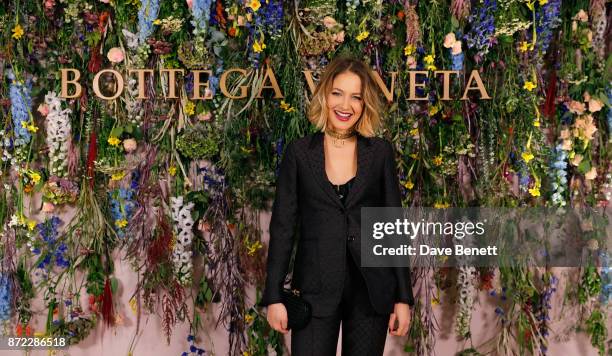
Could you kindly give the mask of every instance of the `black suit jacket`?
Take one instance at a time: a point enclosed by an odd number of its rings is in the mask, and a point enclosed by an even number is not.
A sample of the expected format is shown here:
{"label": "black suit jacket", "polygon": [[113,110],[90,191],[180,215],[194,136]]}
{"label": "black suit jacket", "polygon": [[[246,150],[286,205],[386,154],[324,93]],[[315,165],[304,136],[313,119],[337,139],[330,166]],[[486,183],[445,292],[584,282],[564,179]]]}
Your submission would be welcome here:
{"label": "black suit jacket", "polygon": [[304,299],[312,304],[314,316],[331,315],[340,302],[345,275],[346,257],[346,247],[350,250],[366,282],[369,296],[375,310],[380,313],[392,313],[395,302],[414,304],[409,268],[361,268],[360,233],[361,207],[391,206],[402,207],[393,147],[388,141],[375,137],[357,136],[357,174],[344,206],[328,181],[325,169],[323,141],[323,133],[317,132],[289,143],[281,163],[269,231],[270,236],[265,287],[260,306],[281,302],[281,293],[290,262],[295,228],[299,222],[300,230],[291,286],[300,290]]}

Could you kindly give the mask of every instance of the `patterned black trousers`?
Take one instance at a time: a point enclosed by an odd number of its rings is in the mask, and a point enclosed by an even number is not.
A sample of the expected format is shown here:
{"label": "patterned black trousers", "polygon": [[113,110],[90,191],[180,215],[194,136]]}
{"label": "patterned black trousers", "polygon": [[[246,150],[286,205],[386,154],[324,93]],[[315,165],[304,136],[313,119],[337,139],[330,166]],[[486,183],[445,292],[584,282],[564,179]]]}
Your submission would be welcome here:
{"label": "patterned black trousers", "polygon": [[335,356],[337,347],[340,326],[342,322],[342,356],[374,356],[383,355],[388,326],[389,314],[379,315],[373,308],[370,302],[365,281],[351,255],[347,250],[347,269],[341,301],[333,316],[313,317],[305,328],[297,331],[291,331],[291,356]]}

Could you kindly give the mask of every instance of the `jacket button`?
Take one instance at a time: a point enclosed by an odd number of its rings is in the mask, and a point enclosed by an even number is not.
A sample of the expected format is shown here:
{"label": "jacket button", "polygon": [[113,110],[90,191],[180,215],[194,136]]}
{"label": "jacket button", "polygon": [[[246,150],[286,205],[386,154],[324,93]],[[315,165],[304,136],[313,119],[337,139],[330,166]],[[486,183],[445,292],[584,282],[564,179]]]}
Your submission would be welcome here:
{"label": "jacket button", "polygon": [[351,235],[348,237],[348,241],[354,241],[355,240],[355,236],[353,235]]}

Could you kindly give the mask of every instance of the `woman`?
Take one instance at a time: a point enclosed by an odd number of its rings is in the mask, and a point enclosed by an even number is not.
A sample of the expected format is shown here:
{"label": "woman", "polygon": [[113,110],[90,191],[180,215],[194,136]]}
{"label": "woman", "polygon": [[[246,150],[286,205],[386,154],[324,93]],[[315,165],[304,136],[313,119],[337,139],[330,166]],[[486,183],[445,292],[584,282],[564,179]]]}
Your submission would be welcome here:
{"label": "woman", "polygon": [[388,329],[392,335],[402,336],[407,333],[410,320],[409,306],[414,304],[408,268],[361,268],[360,233],[361,206],[401,206],[401,201],[393,148],[389,142],[373,136],[380,122],[379,111],[380,102],[375,82],[367,65],[360,61],[349,57],[338,57],[328,65],[314,93],[309,112],[309,119],[322,131],[293,141],[288,145],[280,168],[271,220],[266,283],[261,305],[267,306],[267,319],[272,328],[287,334],[287,312],[281,297],[293,246],[294,227],[300,222],[300,231],[292,279],[291,288],[299,290],[303,298],[312,304],[312,319],[304,329],[292,331],[291,352],[293,356],[306,355],[324,356],[336,354],[340,323],[342,322],[342,355],[382,355]]}

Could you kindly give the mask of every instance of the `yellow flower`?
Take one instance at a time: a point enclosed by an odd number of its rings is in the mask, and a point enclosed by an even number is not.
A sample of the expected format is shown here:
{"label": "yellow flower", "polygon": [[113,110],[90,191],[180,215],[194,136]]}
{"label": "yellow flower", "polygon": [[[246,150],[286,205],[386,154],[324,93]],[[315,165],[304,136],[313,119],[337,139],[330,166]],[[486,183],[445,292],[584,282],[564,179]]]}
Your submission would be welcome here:
{"label": "yellow flower", "polygon": [[429,116],[432,116],[439,112],[439,107],[438,105],[434,105],[429,108]]}
{"label": "yellow flower", "polygon": [[410,190],[414,187],[414,183],[410,180],[408,180],[405,184],[404,186],[408,189]]}
{"label": "yellow flower", "polygon": [[409,133],[412,136],[417,136],[419,133],[418,128],[414,128],[410,130]]}
{"label": "yellow flower", "polygon": [[36,184],[41,180],[41,177],[39,173],[35,172],[30,172],[28,174],[31,180]]}
{"label": "yellow flower", "polygon": [[250,314],[246,314],[245,317],[245,323],[250,324],[254,319],[254,317]]}
{"label": "yellow flower", "polygon": [[258,41],[255,41],[253,45],[253,50],[257,53],[259,53],[263,51],[266,47],[265,43],[263,43],[263,40],[260,44]]}
{"label": "yellow flower", "polygon": [[110,136],[107,141],[111,146],[118,146],[121,142],[122,141],[115,137]]}
{"label": "yellow flower", "polygon": [[27,130],[31,132],[32,133],[36,133],[38,131],[38,127],[33,124],[31,124],[27,126]]}
{"label": "yellow flower", "polygon": [[172,166],[168,168],[168,172],[171,176],[175,176],[177,169],[175,166]]}
{"label": "yellow flower", "polygon": [[418,158],[418,154],[414,153],[413,153],[409,155],[411,158],[416,160]]}
{"label": "yellow flower", "polygon": [[124,171],[120,171],[122,172],[115,173],[111,175],[111,180],[115,181],[119,181],[120,180],[124,177],[125,177],[126,173]]}
{"label": "yellow flower", "polygon": [[433,160],[433,162],[436,166],[440,166],[443,162],[442,156],[440,155],[436,156]]}
{"label": "yellow flower", "polygon": [[161,20],[159,19],[157,19],[153,21],[154,26],[155,25],[159,25],[161,24]]}
{"label": "yellow flower", "polygon": [[424,59],[425,63],[429,64],[433,64],[435,60],[435,55],[431,54],[424,57]]}
{"label": "yellow flower", "polygon": [[14,28],[12,29],[13,35],[12,33],[12,38],[18,40],[22,38],[24,34],[24,31],[20,24],[16,24]]}
{"label": "yellow flower", "polygon": [[540,122],[537,118],[535,121],[534,119],[533,126],[536,127],[540,127]]}
{"label": "yellow flower", "polygon": [[444,203],[440,202],[436,202],[435,204],[434,202],[434,208],[439,209],[447,208],[451,205],[449,203],[445,202]]}
{"label": "yellow flower", "polygon": [[137,302],[135,298],[131,298],[129,302],[130,307],[133,313],[136,314],[137,312]]}
{"label": "yellow flower", "polygon": [[521,52],[525,52],[529,49],[529,45],[528,42],[524,41],[523,40],[520,44],[519,49]]}
{"label": "yellow flower", "polygon": [[416,50],[416,46],[412,45],[413,44],[409,44],[405,46],[404,50],[404,54],[407,56],[409,56],[413,54]]}
{"label": "yellow flower", "polygon": [[28,227],[28,228],[30,231],[34,230],[35,226],[36,228],[37,223],[36,221],[32,219],[28,219],[27,223]]}
{"label": "yellow flower", "polygon": [[251,2],[246,6],[249,7],[254,11],[256,12],[261,6],[261,5],[260,1],[256,0],[251,0]]}
{"label": "yellow flower", "polygon": [[426,65],[426,69],[429,71],[436,71],[437,69],[438,68],[434,65]]}
{"label": "yellow flower", "polygon": [[367,38],[369,36],[369,32],[368,31],[364,31],[360,33],[356,38],[357,41],[360,42]]}
{"label": "yellow flower", "polygon": [[250,356],[250,353],[248,351],[244,351],[243,354],[243,356]]}
{"label": "yellow flower", "polygon": [[536,187],[529,189],[529,192],[531,196],[536,197],[540,196],[540,191],[538,186],[534,186]]}
{"label": "yellow flower", "polygon": [[189,115],[193,115],[195,112],[195,105],[193,102],[189,101],[185,104],[184,110],[185,114],[191,116]]}
{"label": "yellow flower", "polygon": [[263,247],[261,243],[259,241],[255,241],[254,243],[247,247],[249,256],[253,256],[257,250]]}
{"label": "yellow flower", "polygon": [[538,86],[534,83],[530,81],[526,81],[523,87],[525,89],[529,91],[531,91]]}
{"label": "yellow flower", "polygon": [[529,163],[534,157],[534,156],[531,152],[527,151],[526,151],[521,154],[523,155],[521,155],[525,162],[525,163]]}
{"label": "yellow flower", "polygon": [[21,124],[22,128],[24,128],[28,130],[30,132],[35,133],[38,131],[38,127],[33,124],[34,123],[29,123],[25,121],[22,121]]}
{"label": "yellow flower", "polygon": [[548,0],[539,0],[539,5],[542,6],[548,3]]}
{"label": "yellow flower", "polygon": [[291,107],[291,105],[287,103],[283,100],[280,104],[281,109],[282,109],[286,112],[291,112],[295,111],[295,108]]}
{"label": "yellow flower", "polygon": [[126,219],[120,219],[122,220],[117,220],[115,221],[115,225],[120,228],[122,228],[126,227],[128,223]]}

